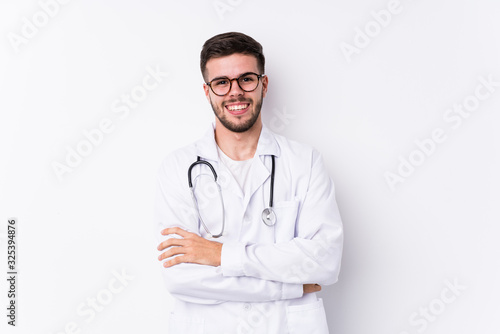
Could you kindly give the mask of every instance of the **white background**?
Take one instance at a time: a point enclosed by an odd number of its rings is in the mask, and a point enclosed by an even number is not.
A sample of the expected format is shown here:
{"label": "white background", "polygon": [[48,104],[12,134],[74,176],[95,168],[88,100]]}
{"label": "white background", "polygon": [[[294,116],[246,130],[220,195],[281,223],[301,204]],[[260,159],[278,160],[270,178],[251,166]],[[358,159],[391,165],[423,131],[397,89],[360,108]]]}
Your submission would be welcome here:
{"label": "white background", "polygon": [[[322,289],[331,332],[340,334],[499,333],[499,213],[500,159],[499,150],[500,86],[458,125],[443,120],[447,110],[473,96],[482,76],[500,82],[499,3],[493,0],[400,0],[397,12],[381,27],[371,13],[386,9],[391,1],[265,1],[261,0],[183,1],[74,1],[61,5],[45,23],[39,1],[4,0],[0,6],[0,111],[0,201],[2,278],[6,273],[6,225],[8,217],[18,217],[18,293],[17,328],[8,327],[5,306],[1,312],[1,333],[64,333],[68,324],[86,333],[165,333],[172,300],[162,284],[153,229],[153,204],[156,170],[167,153],[202,136],[214,115],[204,96],[198,58],[203,42],[215,34],[230,31],[245,32],[263,44],[270,85],[262,112],[272,130],[316,147],[324,156],[336,187],[337,198],[345,228],[345,247],[339,283]],[[64,164],[68,151],[86,139],[82,132],[94,130],[104,118],[111,120],[113,128],[74,169],[58,178],[53,168],[54,161]],[[127,115],[113,112],[112,104],[141,85],[149,67],[169,74]],[[397,172],[401,159],[422,158],[412,172],[391,188],[384,175]],[[447,139],[422,156],[415,141],[428,139],[436,128],[442,128]],[[109,303],[93,317],[80,315],[77,309],[99,295]],[[11,41],[35,15],[39,29],[17,46]],[[130,277],[120,293],[106,293],[114,272],[124,272]],[[359,30],[371,29],[368,43],[348,58],[340,46],[362,46]],[[7,281],[0,280],[0,305],[7,305]],[[447,289],[447,282],[461,286],[457,294]],[[427,319],[420,312],[430,312]]]}

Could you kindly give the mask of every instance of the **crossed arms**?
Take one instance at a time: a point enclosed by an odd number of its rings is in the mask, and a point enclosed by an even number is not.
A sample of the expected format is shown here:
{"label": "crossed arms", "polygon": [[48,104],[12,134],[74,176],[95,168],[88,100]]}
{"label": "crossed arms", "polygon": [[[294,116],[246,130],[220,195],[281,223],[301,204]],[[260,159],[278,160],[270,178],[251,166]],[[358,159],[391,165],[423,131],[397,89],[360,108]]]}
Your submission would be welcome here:
{"label": "crossed arms", "polygon": [[175,163],[166,161],[158,174],[158,187],[156,205],[158,228],[158,249],[161,253],[157,260],[164,261],[162,271],[168,289],[173,296],[185,301],[206,304],[214,304],[226,301],[257,302],[299,298],[305,293],[315,292],[321,289],[320,285],[327,285],[336,282],[340,268],[343,240],[342,224],[335,199],[333,182],[327,175],[321,157],[313,154],[311,175],[307,194],[301,204],[297,224],[301,224],[296,237],[289,241],[272,244],[247,244],[230,241],[223,244],[205,239],[197,234],[198,224],[196,216],[188,213],[191,211],[189,194],[185,185],[178,181],[184,179]]}

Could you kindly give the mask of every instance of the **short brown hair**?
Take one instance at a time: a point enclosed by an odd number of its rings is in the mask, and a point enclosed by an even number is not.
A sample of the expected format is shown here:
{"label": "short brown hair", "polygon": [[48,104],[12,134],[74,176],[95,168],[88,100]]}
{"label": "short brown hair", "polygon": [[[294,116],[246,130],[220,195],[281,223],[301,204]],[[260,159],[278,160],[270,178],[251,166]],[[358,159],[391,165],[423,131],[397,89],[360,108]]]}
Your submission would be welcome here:
{"label": "short brown hair", "polygon": [[261,73],[258,74],[264,74],[265,68],[265,57],[264,57],[262,45],[251,37],[242,33],[236,32],[229,32],[227,33],[220,34],[208,39],[204,44],[200,56],[200,68],[204,79],[206,82],[206,65],[209,60],[213,58],[217,58],[227,56],[238,53],[254,56],[257,60],[258,68]]}

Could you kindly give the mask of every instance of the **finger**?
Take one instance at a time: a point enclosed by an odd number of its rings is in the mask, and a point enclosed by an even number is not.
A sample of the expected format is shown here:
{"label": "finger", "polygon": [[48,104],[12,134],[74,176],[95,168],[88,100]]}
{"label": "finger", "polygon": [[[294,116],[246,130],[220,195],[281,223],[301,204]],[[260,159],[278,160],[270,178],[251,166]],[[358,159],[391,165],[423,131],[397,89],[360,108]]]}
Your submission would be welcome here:
{"label": "finger", "polygon": [[158,250],[160,251],[172,246],[184,246],[185,244],[185,243],[184,239],[172,238],[170,238],[160,243],[157,247]]}
{"label": "finger", "polygon": [[180,255],[182,256],[178,256],[170,260],[163,263],[164,268],[168,268],[181,263],[190,263],[189,261],[189,257],[186,255]]}
{"label": "finger", "polygon": [[171,257],[177,255],[182,254],[186,254],[186,249],[182,247],[173,247],[168,250],[169,251],[164,252],[158,256],[158,260],[160,261]]}
{"label": "finger", "polygon": [[163,235],[176,234],[182,237],[186,237],[192,235],[193,233],[188,232],[183,229],[179,227],[170,227],[172,228],[167,228],[161,231],[162,236]]}

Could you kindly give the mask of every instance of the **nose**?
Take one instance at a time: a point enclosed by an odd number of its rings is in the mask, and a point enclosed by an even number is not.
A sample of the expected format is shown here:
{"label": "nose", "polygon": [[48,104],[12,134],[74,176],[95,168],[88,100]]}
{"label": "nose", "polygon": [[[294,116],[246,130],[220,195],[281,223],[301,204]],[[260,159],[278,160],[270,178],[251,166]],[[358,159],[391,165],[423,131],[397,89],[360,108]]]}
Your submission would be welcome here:
{"label": "nose", "polygon": [[[239,79],[235,78],[230,80],[231,84],[230,90],[228,94],[231,96],[239,96],[244,94],[244,92],[239,85],[238,80]],[[232,82],[235,81],[234,83]]]}

